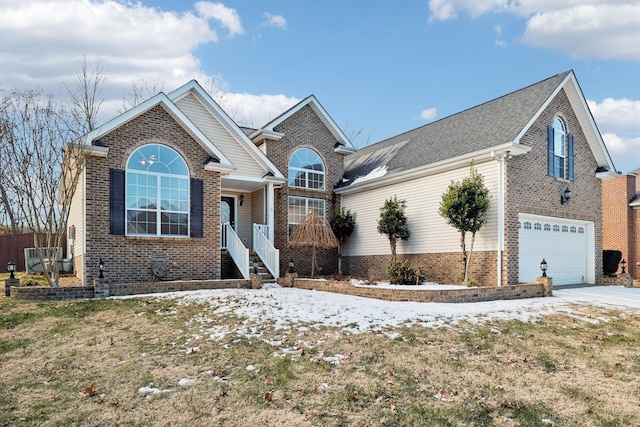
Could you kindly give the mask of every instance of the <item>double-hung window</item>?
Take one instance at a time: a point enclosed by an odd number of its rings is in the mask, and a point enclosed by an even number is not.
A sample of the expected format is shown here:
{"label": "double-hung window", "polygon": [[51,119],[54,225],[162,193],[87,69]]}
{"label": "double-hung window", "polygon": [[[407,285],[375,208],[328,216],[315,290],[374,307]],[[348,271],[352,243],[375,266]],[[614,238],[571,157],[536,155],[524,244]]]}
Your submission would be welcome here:
{"label": "double-hung window", "polygon": [[289,196],[288,201],[288,236],[291,237],[295,228],[304,218],[310,212],[323,218],[325,218],[325,200],[323,199],[308,198],[295,196]]}

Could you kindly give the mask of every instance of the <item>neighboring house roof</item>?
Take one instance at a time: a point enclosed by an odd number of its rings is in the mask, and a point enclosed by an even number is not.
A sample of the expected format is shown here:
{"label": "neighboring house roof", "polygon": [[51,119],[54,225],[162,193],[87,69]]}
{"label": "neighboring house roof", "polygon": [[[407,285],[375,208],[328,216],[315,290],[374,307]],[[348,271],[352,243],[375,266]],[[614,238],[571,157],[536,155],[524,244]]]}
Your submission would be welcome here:
{"label": "neighboring house roof", "polygon": [[209,169],[218,170],[222,172],[227,172],[232,171],[235,167],[227,158],[188,118],[164,93],[160,93],[134,107],[124,113],[105,123],[87,134],[82,138],[85,145],[91,147],[95,154],[101,156],[108,156],[108,148],[102,147],[99,141],[101,137],[138,117],[156,106],[160,106],[172,116],[211,156],[213,161],[208,164]]}
{"label": "neighboring house roof", "polygon": [[613,164],[576,80],[573,71],[567,71],[511,93],[364,148],[346,157],[344,178],[341,187],[360,186],[369,181],[379,182],[430,165],[443,165],[464,159],[468,161],[474,154],[489,153],[493,150],[509,151],[513,156],[527,152],[531,149],[519,143],[521,138],[560,90],[565,89],[579,120],[599,166],[606,171],[614,171]]}
{"label": "neighboring house roof", "polygon": [[262,127],[251,134],[250,138],[258,143],[261,139],[261,135],[265,134],[271,139],[281,137],[274,128],[292,116],[303,108],[308,105],[316,112],[324,124],[336,139],[335,151],[345,154],[350,154],[356,151],[356,149],[351,142],[316,98],[314,95],[310,95]]}

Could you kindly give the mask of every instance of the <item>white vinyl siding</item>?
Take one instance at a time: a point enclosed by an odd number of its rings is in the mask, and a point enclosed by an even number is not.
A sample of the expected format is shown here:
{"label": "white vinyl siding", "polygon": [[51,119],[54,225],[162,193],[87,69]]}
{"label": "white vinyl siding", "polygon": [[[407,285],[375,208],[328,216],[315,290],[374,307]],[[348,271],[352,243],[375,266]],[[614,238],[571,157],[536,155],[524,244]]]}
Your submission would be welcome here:
{"label": "white vinyl siding", "polygon": [[[70,237],[67,240],[67,253],[70,258],[71,256],[71,245],[74,244],[73,256],[77,258],[84,256],[84,215],[83,215],[86,203],[85,198],[85,182],[86,172],[83,170],[78,182],[71,204],[67,225],[68,227],[75,226],[75,242],[72,241]],[[81,277],[80,272],[78,272],[78,276]]]}
{"label": "white vinyl siding", "polygon": [[[407,241],[398,241],[398,255],[406,254],[452,252],[460,251],[459,232],[445,221],[438,213],[441,197],[452,180],[459,181],[469,175],[469,166],[457,170],[418,178],[391,185],[373,189],[368,189],[361,193],[342,195],[342,206],[357,214],[355,231],[347,240],[343,252],[344,256],[357,256],[390,254],[389,242],[386,235],[378,233],[377,228],[380,210],[386,199],[396,196],[407,201],[406,213],[411,234]],[[493,161],[475,165],[478,172],[483,175],[491,200],[487,222],[477,234],[474,246],[474,251],[498,250],[497,227],[497,179],[498,163]]]}
{"label": "white vinyl siding", "polygon": [[265,209],[265,189],[262,189],[255,191],[250,195],[251,199],[251,219],[252,223],[265,224],[266,220]]}
{"label": "white vinyl siding", "polygon": [[238,176],[242,176],[254,178],[260,178],[264,175],[265,170],[249,153],[242,143],[241,143],[232,136],[232,131],[223,125],[223,119],[214,112],[206,109],[194,96],[190,94],[177,101],[177,105],[180,109],[229,160],[237,169],[229,174],[229,179]]}

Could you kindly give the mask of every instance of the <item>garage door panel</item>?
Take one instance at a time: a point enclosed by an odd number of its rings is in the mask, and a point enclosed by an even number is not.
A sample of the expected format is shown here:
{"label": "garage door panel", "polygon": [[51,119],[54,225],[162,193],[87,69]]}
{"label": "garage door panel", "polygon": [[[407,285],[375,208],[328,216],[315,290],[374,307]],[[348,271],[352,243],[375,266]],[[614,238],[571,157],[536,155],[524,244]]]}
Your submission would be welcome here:
{"label": "garage door panel", "polygon": [[548,265],[548,275],[553,278],[554,285],[581,283],[587,281],[589,268],[589,235],[593,229],[588,222],[521,214],[519,232],[519,282],[534,282],[541,274],[540,263],[544,257]]}

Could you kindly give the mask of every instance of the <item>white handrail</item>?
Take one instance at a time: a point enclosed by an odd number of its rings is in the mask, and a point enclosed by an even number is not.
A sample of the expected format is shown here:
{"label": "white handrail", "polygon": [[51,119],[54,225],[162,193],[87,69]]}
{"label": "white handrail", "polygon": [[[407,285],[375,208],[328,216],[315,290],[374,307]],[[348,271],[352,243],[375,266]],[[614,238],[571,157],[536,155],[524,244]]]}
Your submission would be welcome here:
{"label": "white handrail", "polygon": [[279,250],[274,247],[265,235],[268,229],[267,225],[259,224],[253,224],[253,249],[260,258],[273,277],[277,279],[279,276]]}
{"label": "white handrail", "polygon": [[249,279],[249,249],[245,247],[241,240],[229,223],[221,224],[221,246],[227,250],[243,276],[244,279]]}

